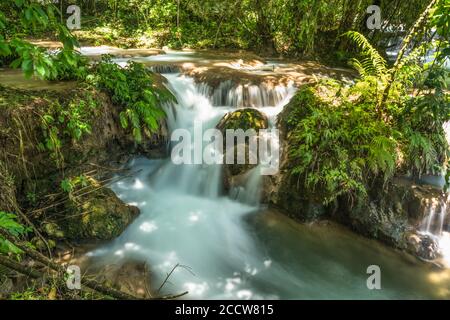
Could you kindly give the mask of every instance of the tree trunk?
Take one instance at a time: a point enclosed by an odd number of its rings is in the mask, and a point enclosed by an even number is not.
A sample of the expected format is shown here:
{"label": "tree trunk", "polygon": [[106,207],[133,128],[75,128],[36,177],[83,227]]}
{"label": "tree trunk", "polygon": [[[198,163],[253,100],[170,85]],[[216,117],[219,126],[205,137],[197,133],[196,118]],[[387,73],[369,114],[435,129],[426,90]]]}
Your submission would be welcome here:
{"label": "tree trunk", "polygon": [[257,14],[257,21],[256,25],[257,33],[259,36],[261,41],[261,45],[260,52],[265,55],[272,56],[277,53],[276,48],[271,32],[269,22],[264,12],[262,0],[255,0],[255,6]]}

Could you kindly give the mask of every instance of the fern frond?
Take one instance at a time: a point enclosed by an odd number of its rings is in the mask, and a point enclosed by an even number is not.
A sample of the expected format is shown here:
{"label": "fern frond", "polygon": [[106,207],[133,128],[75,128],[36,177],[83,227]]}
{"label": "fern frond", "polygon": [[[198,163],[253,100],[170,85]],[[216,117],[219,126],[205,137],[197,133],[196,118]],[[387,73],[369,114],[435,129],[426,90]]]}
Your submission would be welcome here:
{"label": "fern frond", "polygon": [[381,76],[385,76],[388,72],[387,65],[386,61],[380,54],[370,43],[366,38],[366,37],[358,32],[354,31],[350,31],[343,34],[345,35],[354,42],[355,42],[360,49],[362,55],[367,56],[368,60],[364,63],[359,64],[365,66],[364,69],[367,72],[368,65],[365,64],[369,61],[373,67],[376,72],[376,75]]}

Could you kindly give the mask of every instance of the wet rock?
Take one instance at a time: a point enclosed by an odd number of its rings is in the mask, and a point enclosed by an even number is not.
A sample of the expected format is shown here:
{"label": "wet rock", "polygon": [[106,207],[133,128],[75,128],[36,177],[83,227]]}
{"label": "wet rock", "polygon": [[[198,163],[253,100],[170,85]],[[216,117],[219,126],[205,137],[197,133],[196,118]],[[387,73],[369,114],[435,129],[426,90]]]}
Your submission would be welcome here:
{"label": "wet rock", "polygon": [[429,235],[417,233],[418,232],[413,232],[407,235],[407,251],[415,256],[425,260],[436,260],[439,256],[439,246],[437,240],[433,237]]}
{"label": "wet rock", "polygon": [[309,190],[303,189],[292,176],[291,176],[286,172],[282,171],[277,175],[266,179],[263,185],[262,198],[262,202],[267,203],[275,207],[280,209],[293,219],[299,220],[305,222],[314,221],[325,217],[329,211],[329,208],[322,203],[320,197],[320,193],[315,194]]}
{"label": "wet rock", "polygon": [[[226,134],[227,130],[241,130],[245,131],[253,129],[255,134],[256,141],[257,143],[257,137],[259,130],[268,128],[268,121],[267,117],[256,109],[249,108],[241,109],[228,113],[222,118],[217,127],[222,133],[224,139],[223,143],[224,147],[224,171],[225,187],[232,185],[232,176],[242,175],[244,174],[257,165],[249,162],[257,162],[257,155],[250,154],[249,139],[246,137],[245,141],[239,143],[235,143],[229,148],[227,148],[226,141]],[[243,150],[245,153],[245,164],[238,164],[238,153]],[[232,163],[227,163],[227,157],[231,152],[233,155],[233,159]],[[250,161],[250,157],[254,157],[255,161]]]}
{"label": "wet rock", "polygon": [[408,250],[410,244],[408,238],[411,231],[419,229],[427,213],[427,208],[430,201],[434,201],[443,197],[441,190],[427,185],[416,185],[413,181],[398,177],[383,187],[375,184],[369,191],[368,197],[364,199],[357,199],[357,203],[350,203],[344,199],[339,199],[338,208],[332,216],[334,219],[353,228],[357,232],[372,238],[380,240],[390,245],[416,254],[417,250]]}
{"label": "wet rock", "polygon": [[253,129],[257,131],[261,129],[266,129],[268,126],[268,120],[266,116],[259,111],[255,109],[251,108],[246,108],[242,109],[239,109],[233,112],[228,113],[222,118],[217,126],[218,129],[224,132],[225,130],[230,129],[236,130],[241,129],[245,131],[249,129]]}

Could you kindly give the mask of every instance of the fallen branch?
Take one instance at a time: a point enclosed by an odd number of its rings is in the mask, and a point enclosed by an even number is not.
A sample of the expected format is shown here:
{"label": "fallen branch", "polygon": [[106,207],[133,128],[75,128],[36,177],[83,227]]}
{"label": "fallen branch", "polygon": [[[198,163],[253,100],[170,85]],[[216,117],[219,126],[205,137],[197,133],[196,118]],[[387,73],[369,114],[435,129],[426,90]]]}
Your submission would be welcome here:
{"label": "fallen branch", "polygon": [[0,265],[1,265],[8,268],[9,269],[16,271],[22,274],[30,277],[36,279],[43,277],[43,274],[36,270],[35,269],[24,266],[6,257],[7,256],[0,255]]}
{"label": "fallen branch", "polygon": [[[16,246],[31,258],[42,264],[46,267],[64,275],[66,273],[66,269],[61,265],[51,260],[45,256],[38,252],[30,248],[24,244],[18,241],[14,237],[4,230],[0,228],[0,236],[12,243]],[[121,300],[142,300],[135,296],[134,296],[104,285],[94,280],[92,280],[82,277],[80,283],[93,290],[110,297]],[[153,298],[150,298],[150,300],[161,300],[176,299],[189,293],[187,291],[177,295],[171,295]],[[30,271],[32,270],[27,270],[23,269],[23,271]],[[37,273],[33,274],[37,276]]]}
{"label": "fallen branch", "polygon": [[[33,259],[43,264],[47,267],[53,270],[62,274],[66,274],[66,269],[59,264],[54,262],[45,256],[21,243],[20,243],[4,230],[0,229],[0,235],[12,243],[20,249],[26,254]],[[138,298],[120,291],[103,285],[95,281],[84,278],[80,279],[82,284],[91,289],[111,297],[122,300],[137,300]]]}

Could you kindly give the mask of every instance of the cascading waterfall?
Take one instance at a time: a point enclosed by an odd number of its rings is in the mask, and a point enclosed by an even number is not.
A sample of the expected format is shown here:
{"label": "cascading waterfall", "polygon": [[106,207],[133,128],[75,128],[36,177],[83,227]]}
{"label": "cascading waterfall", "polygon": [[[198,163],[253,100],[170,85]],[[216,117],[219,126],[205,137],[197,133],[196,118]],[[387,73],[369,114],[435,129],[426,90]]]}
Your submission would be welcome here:
{"label": "cascading waterfall", "polygon": [[292,93],[292,83],[287,86],[281,85],[270,85],[265,83],[257,84],[237,84],[231,80],[222,81],[217,87],[214,88],[204,83],[199,84],[199,92],[200,92],[207,96],[211,96],[212,104],[214,106],[248,107],[259,108],[265,106],[275,106],[280,105],[283,100]]}
{"label": "cascading waterfall", "polygon": [[[282,299],[317,298],[322,299],[415,298],[440,297],[438,289],[431,288],[426,276],[427,271],[404,261],[376,242],[367,240],[342,230],[319,225],[309,226],[294,223],[284,216],[271,211],[265,211],[258,204],[261,182],[260,165],[249,171],[242,187],[232,190],[230,196],[222,194],[222,167],[218,165],[176,165],[169,159],[149,159],[137,157],[127,165],[135,174],[114,184],[112,188],[123,201],[139,207],[141,214],[117,239],[89,253],[91,267],[102,267],[112,264],[119,265],[128,261],[147,262],[151,270],[151,287],[156,290],[177,263],[186,266],[177,268],[159,294],[168,294],[189,291],[188,299]],[[170,89],[177,97],[178,105],[166,106],[168,126],[171,132],[182,127],[195,137],[209,128],[213,128],[226,113],[240,107],[252,106],[267,115],[270,128],[275,126],[276,118],[295,91],[292,85],[275,87],[237,84],[227,81],[214,88],[205,83],[196,83],[193,78],[177,74],[175,68],[161,66],[152,70],[163,72]],[[391,279],[381,290],[368,290],[366,286],[366,267],[374,263],[383,266],[383,279]],[[143,58],[148,61],[171,63],[190,58],[194,61],[199,57],[186,53],[171,53],[166,55]],[[119,64],[128,63],[123,59],[116,59]],[[202,125],[200,130],[194,125],[199,121]]]}
{"label": "cascading waterfall", "polygon": [[431,237],[437,243],[439,252],[445,264],[450,267],[450,222],[447,220],[450,218],[448,204],[450,199],[450,195],[448,195],[443,199],[439,199],[434,198],[429,201],[426,208],[426,213],[419,230],[421,234]]}
{"label": "cascading waterfall", "polygon": [[[104,262],[119,260],[134,259],[148,261],[156,275],[164,275],[177,263],[187,265],[197,277],[182,268],[173,273],[171,280],[177,287],[172,290],[189,290],[191,298],[261,298],[265,296],[254,293],[245,279],[254,276],[261,270],[270,268],[281,275],[282,271],[279,266],[271,266],[264,254],[260,253],[245,230],[243,217],[258,210],[260,179],[259,165],[251,171],[246,185],[240,196],[234,200],[222,194],[222,165],[187,164],[177,165],[170,160],[156,160],[136,159],[130,166],[141,171],[133,181],[122,181],[113,186],[113,190],[125,201],[138,206],[141,210],[141,214],[123,234],[110,245],[91,252],[90,256],[101,257]],[[226,101],[219,101],[216,94],[211,95],[209,86],[202,84],[196,84],[193,78],[175,73],[163,74],[167,78],[169,89],[177,96],[178,104],[166,106],[167,120],[170,133],[179,128],[188,130],[192,137],[202,135],[204,130],[215,127],[225,114],[236,109],[237,101],[243,101],[239,89],[228,92]],[[250,101],[262,109],[275,109],[268,115],[270,124],[274,125],[274,118],[295,91],[293,87],[271,91],[261,87],[251,92]],[[201,122],[203,128],[198,132],[194,122]],[[270,102],[278,103],[278,105],[263,105]],[[215,106],[224,102],[230,105]],[[219,89],[225,91],[227,84]]]}

